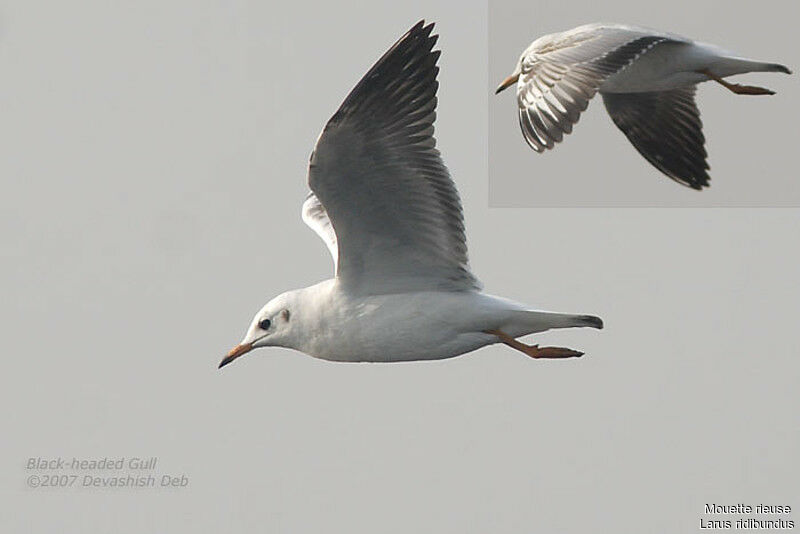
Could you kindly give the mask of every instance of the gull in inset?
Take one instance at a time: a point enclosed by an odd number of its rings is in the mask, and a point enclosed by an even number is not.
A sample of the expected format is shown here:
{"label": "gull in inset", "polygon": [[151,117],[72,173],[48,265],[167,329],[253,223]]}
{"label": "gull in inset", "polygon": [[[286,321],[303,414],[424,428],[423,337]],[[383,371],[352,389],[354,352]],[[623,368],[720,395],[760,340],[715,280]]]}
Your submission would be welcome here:
{"label": "gull in inset", "polygon": [[486,346],[502,342],[534,358],[568,358],[583,354],[566,348],[526,345],[515,338],[553,328],[586,327],[603,328],[599,317],[537,311],[515,302],[482,293],[480,284],[469,268],[461,204],[457,190],[435,146],[434,129],[439,51],[431,51],[438,37],[431,34],[433,26],[419,22],[384,54],[361,80],[326,125],[315,146],[309,162],[308,181],[311,191],[302,207],[302,219],[324,240],[333,257],[336,277],[306,288],[286,292],[269,301],[254,317],[242,341],[224,357],[220,368],[255,348],[273,346],[290,348],[324,360],[383,362],[446,359]]}
{"label": "gull in inset", "polygon": [[517,82],[518,119],[525,139],[532,149],[539,153],[552,148],[569,133],[596,92],[600,92],[609,115],[641,155],[671,179],[697,190],[710,185],[701,119],[695,101],[696,83],[712,80],[738,95],[773,95],[773,91],[759,87],[729,83],[724,77],[757,71],[792,73],[785,65],[741,58],[716,46],[698,42],[676,35],[628,25],[595,23],[538,38],[522,54],[512,74],[499,85],[496,94]]}

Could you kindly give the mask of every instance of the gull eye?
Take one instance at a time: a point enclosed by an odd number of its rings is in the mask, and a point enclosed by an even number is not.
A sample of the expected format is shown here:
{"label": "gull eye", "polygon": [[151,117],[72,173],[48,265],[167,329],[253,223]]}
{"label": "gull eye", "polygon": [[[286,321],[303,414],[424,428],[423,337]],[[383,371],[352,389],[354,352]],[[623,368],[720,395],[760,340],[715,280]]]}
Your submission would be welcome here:
{"label": "gull eye", "polygon": [[265,331],[269,329],[271,325],[271,321],[268,319],[262,319],[258,324],[259,328]]}

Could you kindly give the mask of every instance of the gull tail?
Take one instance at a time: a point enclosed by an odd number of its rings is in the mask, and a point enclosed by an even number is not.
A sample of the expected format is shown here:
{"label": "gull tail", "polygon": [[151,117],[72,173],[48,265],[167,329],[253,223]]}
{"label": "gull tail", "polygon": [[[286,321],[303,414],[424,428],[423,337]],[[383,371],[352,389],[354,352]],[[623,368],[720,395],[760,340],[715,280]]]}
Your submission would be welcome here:
{"label": "gull tail", "polygon": [[784,65],[776,63],[763,63],[763,71],[768,72],[780,72],[791,75],[792,71]]}
{"label": "gull tail", "polygon": [[779,72],[792,75],[792,71],[786,66],[778,63],[765,62],[735,57],[723,57],[710,67],[711,72],[721,77],[724,77],[752,72]]}
{"label": "gull tail", "polygon": [[601,318],[593,315],[580,315],[549,312],[530,310],[515,312],[514,323],[520,327],[522,327],[514,330],[523,330],[525,334],[541,332],[551,329],[569,328],[578,327],[589,327],[598,329],[602,329],[604,325]]}

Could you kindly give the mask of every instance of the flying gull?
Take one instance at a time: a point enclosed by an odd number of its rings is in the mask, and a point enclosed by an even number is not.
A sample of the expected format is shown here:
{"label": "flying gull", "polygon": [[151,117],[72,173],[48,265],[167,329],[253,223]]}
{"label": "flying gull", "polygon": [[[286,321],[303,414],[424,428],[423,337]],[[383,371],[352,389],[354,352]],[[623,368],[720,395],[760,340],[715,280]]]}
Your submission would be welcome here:
{"label": "flying gull", "polygon": [[286,292],[269,301],[255,316],[242,341],[225,356],[219,366],[226,365],[253,349],[271,346],[291,348],[320,359],[348,362],[386,362],[446,359],[495,343],[504,343],[534,358],[569,358],[583,355],[571,349],[523,344],[515,338],[555,328],[586,327],[603,328],[599,317],[545,312],[481,292],[481,285],[469,269],[461,204],[457,191],[435,146],[434,129],[439,51],[431,51],[438,37],[430,34],[434,25],[420,22],[408,31],[364,76],[326,125],[312,153],[307,174],[311,192],[302,207],[303,220],[324,240],[334,260],[335,277],[306,288]]}
{"label": "flying gull", "polygon": [[525,139],[532,149],[540,153],[552,148],[569,133],[595,94],[599,92],[612,119],[641,155],[668,177],[686,186],[699,190],[710,184],[700,114],[695,102],[696,83],[712,80],[739,95],[773,95],[773,91],[759,87],[729,83],[724,77],[758,71],[792,73],[785,65],[741,58],[716,46],[698,42],[676,35],[628,25],[595,23],[538,38],[522,54],[512,74],[501,83],[496,94],[517,82],[518,120]]}

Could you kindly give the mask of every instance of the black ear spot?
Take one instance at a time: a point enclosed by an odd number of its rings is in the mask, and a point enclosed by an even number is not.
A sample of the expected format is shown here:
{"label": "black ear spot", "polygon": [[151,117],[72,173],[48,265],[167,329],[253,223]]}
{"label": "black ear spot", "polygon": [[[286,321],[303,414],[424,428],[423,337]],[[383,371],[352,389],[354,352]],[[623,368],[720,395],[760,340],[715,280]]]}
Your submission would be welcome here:
{"label": "black ear spot", "polygon": [[288,309],[283,309],[281,313],[282,318],[286,321],[289,321],[290,317],[290,313]]}

